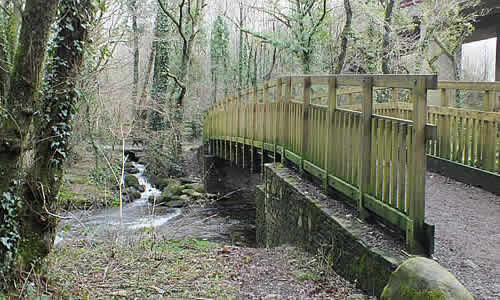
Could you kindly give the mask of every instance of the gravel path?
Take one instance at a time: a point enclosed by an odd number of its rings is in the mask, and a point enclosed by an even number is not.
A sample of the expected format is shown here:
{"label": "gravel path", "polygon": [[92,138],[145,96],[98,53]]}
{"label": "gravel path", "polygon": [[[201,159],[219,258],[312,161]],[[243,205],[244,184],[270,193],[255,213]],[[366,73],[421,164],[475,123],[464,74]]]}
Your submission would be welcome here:
{"label": "gravel path", "polygon": [[434,258],[443,266],[452,272],[477,299],[500,299],[500,197],[478,188],[467,185],[434,173],[428,173],[426,180],[426,218],[428,222],[436,225],[435,248]]}

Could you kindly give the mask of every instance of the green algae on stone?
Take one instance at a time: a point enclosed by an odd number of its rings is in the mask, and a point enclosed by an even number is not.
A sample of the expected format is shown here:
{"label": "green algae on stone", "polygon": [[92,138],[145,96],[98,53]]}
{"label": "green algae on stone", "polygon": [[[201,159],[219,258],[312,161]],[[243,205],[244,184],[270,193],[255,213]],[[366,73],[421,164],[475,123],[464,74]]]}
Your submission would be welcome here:
{"label": "green algae on stone", "polygon": [[459,300],[472,300],[474,299],[468,290],[448,271],[433,260],[422,257],[414,257],[407,260],[396,269],[393,273],[381,296],[381,300],[446,300],[450,299]]}

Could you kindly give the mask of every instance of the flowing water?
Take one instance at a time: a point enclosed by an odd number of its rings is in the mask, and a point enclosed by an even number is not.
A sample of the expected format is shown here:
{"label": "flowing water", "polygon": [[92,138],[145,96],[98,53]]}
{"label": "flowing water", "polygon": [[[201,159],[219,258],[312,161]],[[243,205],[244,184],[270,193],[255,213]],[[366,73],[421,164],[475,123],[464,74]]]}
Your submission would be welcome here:
{"label": "flowing water", "polygon": [[119,207],[115,207],[90,211],[78,211],[67,214],[61,221],[55,243],[56,247],[72,241],[83,240],[88,242],[113,240],[118,239],[132,239],[139,238],[142,233],[154,231],[166,238],[178,239],[185,237],[195,237],[221,243],[227,243],[245,246],[255,246],[255,209],[252,204],[242,203],[236,199],[231,199],[204,207],[192,208],[179,208],[153,207],[148,201],[150,196],[160,195],[161,191],[153,187],[143,175],[146,167],[137,163],[133,163],[140,173],[134,174],[138,179],[140,184],[145,186],[145,191],[141,194],[141,198],[129,203],[124,203],[121,216]]}

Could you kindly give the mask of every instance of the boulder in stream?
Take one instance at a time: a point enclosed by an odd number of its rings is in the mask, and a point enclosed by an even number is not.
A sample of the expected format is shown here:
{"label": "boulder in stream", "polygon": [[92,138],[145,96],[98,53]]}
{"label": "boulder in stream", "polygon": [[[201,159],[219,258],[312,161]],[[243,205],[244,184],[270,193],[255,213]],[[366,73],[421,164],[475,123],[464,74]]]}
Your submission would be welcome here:
{"label": "boulder in stream", "polygon": [[[168,186],[167,184],[166,191],[167,191],[173,195],[180,195],[184,189],[184,187],[179,180],[173,179],[169,179],[168,182]],[[165,190],[164,191],[165,193]]]}
{"label": "boulder in stream", "polygon": [[185,195],[187,195],[195,199],[199,199],[203,197],[203,194],[198,192],[193,189],[185,189],[181,192]]}
{"label": "boulder in stream", "polygon": [[137,177],[131,174],[129,174],[124,177],[124,182],[126,187],[133,187],[137,189],[135,190],[138,190],[140,185],[138,180]]}
{"label": "boulder in stream", "polygon": [[194,190],[199,193],[203,193],[205,192],[204,187],[202,184],[198,183],[194,183],[190,184],[186,184],[185,186],[187,189],[191,189]]}

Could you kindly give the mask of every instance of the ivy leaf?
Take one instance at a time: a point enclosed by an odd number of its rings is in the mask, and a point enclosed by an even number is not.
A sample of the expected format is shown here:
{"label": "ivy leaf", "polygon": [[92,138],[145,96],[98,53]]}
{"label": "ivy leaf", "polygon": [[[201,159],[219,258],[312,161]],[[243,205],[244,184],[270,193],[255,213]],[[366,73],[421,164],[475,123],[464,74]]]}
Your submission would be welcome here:
{"label": "ivy leaf", "polygon": [[10,250],[12,246],[10,242],[9,244],[9,238],[5,237],[4,237],[0,239],[2,240],[1,241],[4,246],[9,250]]}

